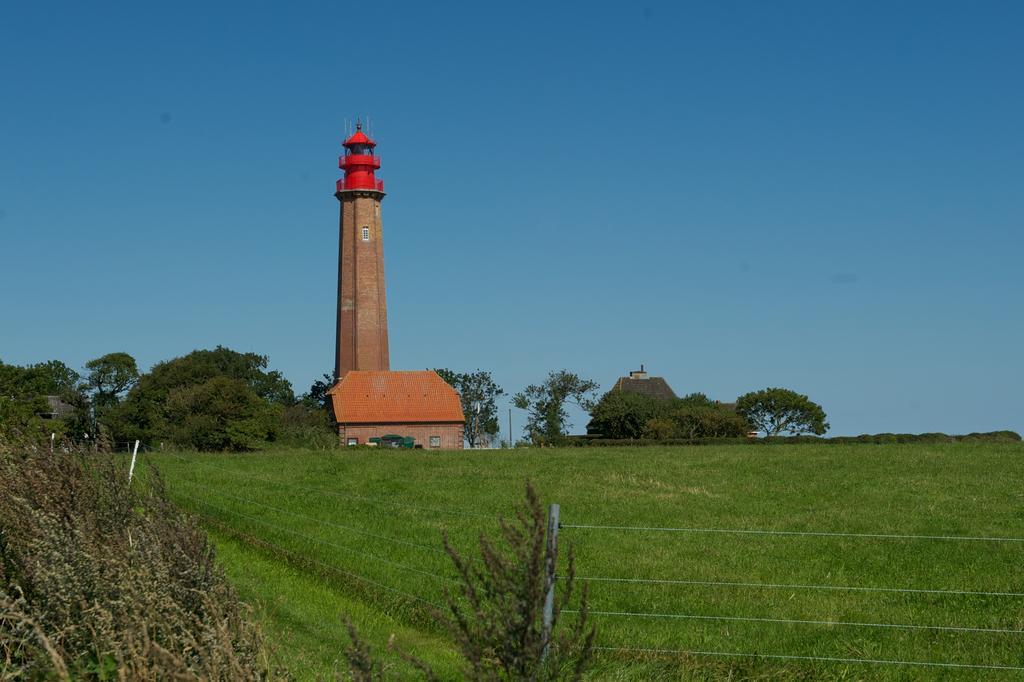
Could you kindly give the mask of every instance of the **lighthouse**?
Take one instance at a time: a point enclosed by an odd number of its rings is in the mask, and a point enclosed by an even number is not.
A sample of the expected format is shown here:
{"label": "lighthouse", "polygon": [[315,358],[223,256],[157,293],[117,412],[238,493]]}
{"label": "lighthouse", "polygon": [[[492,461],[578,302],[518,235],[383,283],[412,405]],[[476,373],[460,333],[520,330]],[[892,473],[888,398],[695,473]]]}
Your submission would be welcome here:
{"label": "lighthouse", "polygon": [[383,182],[374,176],[381,164],[375,152],[376,143],[365,134],[357,122],[356,132],[343,143],[344,153],[338,162],[345,176],[337,181],[335,195],[340,203],[340,220],[334,384],[327,393],[333,418],[341,444],[438,449],[459,449],[463,447],[465,421],[459,394],[433,370],[391,371],[390,366],[385,288],[381,202],[385,195]]}
{"label": "lighthouse", "polygon": [[339,160],[339,167],[345,174],[336,184],[336,196],[340,203],[340,219],[337,318],[334,379],[336,383],[352,370],[388,371],[390,367],[384,269],[381,203],[385,195],[383,181],[375,178],[375,171],[380,168],[380,157],[375,154],[376,143],[363,132],[361,124],[357,123],[355,133],[343,142],[344,153]]}

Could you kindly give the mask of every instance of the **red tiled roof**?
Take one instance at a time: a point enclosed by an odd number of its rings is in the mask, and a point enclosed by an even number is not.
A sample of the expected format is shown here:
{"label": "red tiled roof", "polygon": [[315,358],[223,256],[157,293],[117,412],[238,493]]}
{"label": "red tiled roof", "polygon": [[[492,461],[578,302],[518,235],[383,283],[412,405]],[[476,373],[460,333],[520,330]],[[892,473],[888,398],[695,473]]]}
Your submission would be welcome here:
{"label": "red tiled roof", "polygon": [[386,423],[465,422],[458,393],[434,371],[350,371],[329,390],[337,422],[347,424],[374,423]]}

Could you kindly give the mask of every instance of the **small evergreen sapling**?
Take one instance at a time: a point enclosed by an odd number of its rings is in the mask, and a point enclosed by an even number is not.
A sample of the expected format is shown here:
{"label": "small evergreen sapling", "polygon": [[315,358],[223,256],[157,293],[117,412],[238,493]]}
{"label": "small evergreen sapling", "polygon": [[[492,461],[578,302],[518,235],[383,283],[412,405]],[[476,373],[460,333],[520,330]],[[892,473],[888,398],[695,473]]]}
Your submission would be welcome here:
{"label": "small evergreen sapling", "polygon": [[[547,518],[534,488],[527,482],[525,503],[518,509],[512,521],[500,520],[501,543],[481,535],[479,539],[481,553],[479,559],[464,557],[444,538],[445,548],[458,573],[458,585],[446,598],[446,613],[437,613],[438,618],[450,633],[466,663],[463,678],[476,681],[521,680],[535,681],[580,680],[592,654],[595,631],[588,623],[587,591],[585,584],[579,597],[574,622],[567,626],[561,624],[562,610],[572,602],[574,590],[574,562],[571,547],[568,553],[564,576],[558,576],[551,629],[544,629],[543,614],[547,584]],[[386,671],[351,624],[347,622],[351,645],[345,652],[350,676],[362,682],[376,682]],[[438,679],[427,664],[399,650],[399,655],[421,672],[426,680]]]}
{"label": "small evergreen sapling", "polygon": [[546,592],[545,552],[547,519],[535,490],[527,481],[525,504],[517,510],[513,521],[501,520],[502,547],[484,535],[480,536],[480,561],[474,561],[459,554],[445,536],[445,547],[460,577],[457,593],[449,595],[447,625],[468,665],[467,677],[474,680],[579,680],[592,652],[594,629],[587,624],[587,586],[582,589],[576,619],[568,628],[560,627],[561,613],[574,595],[574,560],[570,547],[564,578],[559,580],[561,589],[556,590],[551,634],[545,634],[542,617]]}

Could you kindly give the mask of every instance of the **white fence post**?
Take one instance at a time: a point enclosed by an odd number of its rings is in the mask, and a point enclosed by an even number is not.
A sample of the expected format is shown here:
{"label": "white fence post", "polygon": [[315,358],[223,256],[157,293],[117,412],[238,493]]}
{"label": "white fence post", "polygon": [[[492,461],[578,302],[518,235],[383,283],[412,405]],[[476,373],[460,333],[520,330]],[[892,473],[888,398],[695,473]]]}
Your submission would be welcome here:
{"label": "white fence post", "polygon": [[129,484],[131,483],[136,462],[136,458],[139,446],[140,441],[136,440],[134,444],[134,449],[132,453],[132,457],[130,467],[128,479]]}

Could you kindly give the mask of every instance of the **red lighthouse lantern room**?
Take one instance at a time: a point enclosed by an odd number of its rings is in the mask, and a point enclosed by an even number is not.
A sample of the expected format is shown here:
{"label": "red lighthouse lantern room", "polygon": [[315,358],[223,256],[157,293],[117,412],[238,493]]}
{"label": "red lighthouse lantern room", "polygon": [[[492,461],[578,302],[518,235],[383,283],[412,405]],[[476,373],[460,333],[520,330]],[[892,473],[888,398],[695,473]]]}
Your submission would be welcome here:
{"label": "red lighthouse lantern room", "polygon": [[343,143],[346,151],[339,159],[339,168],[344,171],[344,178],[337,180],[336,187],[338,192],[350,190],[366,190],[384,192],[384,181],[375,179],[375,170],[380,169],[380,157],[374,154],[375,142],[362,132],[361,123],[356,123],[356,132]]}

